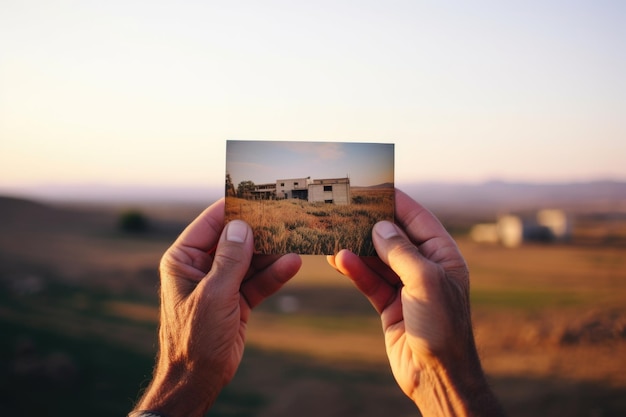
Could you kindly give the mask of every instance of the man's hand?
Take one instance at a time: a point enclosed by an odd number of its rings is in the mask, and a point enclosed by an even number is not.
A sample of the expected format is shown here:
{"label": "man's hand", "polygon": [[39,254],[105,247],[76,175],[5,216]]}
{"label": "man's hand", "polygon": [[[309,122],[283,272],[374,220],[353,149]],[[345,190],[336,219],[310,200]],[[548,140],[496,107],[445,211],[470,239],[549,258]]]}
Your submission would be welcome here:
{"label": "man's hand", "polygon": [[299,256],[292,254],[279,257],[265,256],[253,257],[253,237],[251,228],[243,221],[233,220],[224,227],[224,200],[222,199],[205,210],[194,222],[190,224],[164,255],[161,261],[161,325],[159,334],[160,348],[153,381],[135,408],[160,412],[169,417],[186,416],[202,416],[212,404],[221,390],[233,377],[243,355],[246,326],[251,309],[275,292],[297,272],[301,264]]}
{"label": "man's hand", "polygon": [[381,316],[387,352],[394,377],[403,391],[417,404],[424,416],[489,415],[503,415],[486,383],[475,347],[472,329],[469,302],[469,271],[455,242],[436,218],[427,210],[400,191],[396,191],[396,224],[381,221],[373,228],[373,239],[379,258],[360,258],[348,251],[341,251],[334,257],[329,257],[329,261],[338,271],[352,279]]}

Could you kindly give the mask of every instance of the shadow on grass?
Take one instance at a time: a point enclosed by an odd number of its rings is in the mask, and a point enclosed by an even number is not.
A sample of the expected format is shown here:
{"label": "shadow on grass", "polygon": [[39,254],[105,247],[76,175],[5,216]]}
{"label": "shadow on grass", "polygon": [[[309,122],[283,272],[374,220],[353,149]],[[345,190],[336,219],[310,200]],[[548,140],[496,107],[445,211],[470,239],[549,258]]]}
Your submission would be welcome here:
{"label": "shadow on grass", "polygon": [[1,342],[0,347],[0,415],[13,416],[77,416],[82,415],[101,416],[126,415],[137,396],[139,385],[149,379],[154,361],[152,357],[132,352],[124,348],[113,346],[101,340],[87,340],[74,338],[37,328],[33,328],[17,323],[0,321]]}
{"label": "shadow on grass", "polygon": [[[83,416],[87,409],[90,416],[125,416],[149,381],[154,361],[156,326],[155,321],[129,320],[113,314],[106,308],[113,301],[148,307],[157,301],[131,295],[110,294],[105,291],[48,282],[41,291],[31,294],[12,293],[10,285],[3,286],[0,301],[0,416]],[[356,416],[363,417],[416,415],[416,409],[398,388],[387,365],[367,363],[357,364],[262,350],[249,345],[237,374],[231,384],[224,389],[209,415],[237,417],[279,417],[286,416],[313,417]],[[521,376],[492,378],[492,385],[511,417],[541,416],[626,416],[626,391],[607,384],[520,375]],[[270,314],[287,324],[325,330],[321,343],[330,343],[334,335],[359,334],[370,329],[379,335],[379,323],[369,321],[375,315],[371,305],[352,287],[287,287],[284,295],[298,300],[298,314],[281,314],[277,297],[267,300],[259,309],[259,313]],[[551,296],[538,297],[537,292],[530,292],[512,295],[505,293],[477,293],[477,305],[530,309],[552,301]]]}
{"label": "shadow on grass", "polygon": [[[149,380],[153,364],[153,354],[142,354],[98,340],[86,340],[0,320],[0,330],[3,336],[0,345],[0,415],[23,416],[43,415],[50,416],[81,416],[88,410],[91,416],[125,416]],[[300,416],[340,416],[351,415],[365,417],[392,415],[415,415],[416,409],[400,391],[386,366],[370,366],[357,367],[319,361],[304,356],[288,355],[247,347],[242,364],[232,383],[224,389],[209,416],[263,417]],[[616,388],[607,384],[519,376],[492,378],[491,384],[511,417],[541,416],[626,416],[626,396],[623,388]]]}

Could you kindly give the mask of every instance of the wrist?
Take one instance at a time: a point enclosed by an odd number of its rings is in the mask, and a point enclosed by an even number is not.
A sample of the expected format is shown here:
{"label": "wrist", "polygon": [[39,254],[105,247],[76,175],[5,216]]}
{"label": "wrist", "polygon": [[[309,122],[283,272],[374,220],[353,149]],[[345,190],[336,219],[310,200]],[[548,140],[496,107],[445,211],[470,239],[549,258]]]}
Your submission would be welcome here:
{"label": "wrist", "polygon": [[448,416],[499,416],[505,416],[504,412],[492,391],[482,370],[477,356],[476,358],[455,366],[449,366],[435,362],[426,367],[419,373],[419,382],[412,398],[425,417]]}
{"label": "wrist", "polygon": [[128,414],[127,417],[167,417],[157,412],[147,410],[135,410]]}
{"label": "wrist", "polygon": [[155,370],[152,381],[136,405],[134,410],[148,410],[166,417],[199,416],[204,416],[215,401],[220,392],[221,384],[212,384],[208,381],[200,381],[195,378],[195,374],[182,365],[165,365],[159,364]]}

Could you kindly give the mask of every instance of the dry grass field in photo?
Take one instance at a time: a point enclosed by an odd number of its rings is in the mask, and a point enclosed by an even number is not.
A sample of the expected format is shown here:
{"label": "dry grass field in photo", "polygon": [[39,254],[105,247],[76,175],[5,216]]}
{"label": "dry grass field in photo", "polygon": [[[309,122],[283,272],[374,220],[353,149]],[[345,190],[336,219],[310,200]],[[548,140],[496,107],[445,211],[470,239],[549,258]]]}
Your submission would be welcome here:
{"label": "dry grass field in photo", "polygon": [[[119,225],[128,206],[68,207],[0,197],[0,416],[80,416],[87,410],[94,416],[125,415],[150,378],[156,347],[159,287],[157,267],[160,257],[183,228],[203,207],[157,206],[133,207],[145,216],[147,226],[141,230],[126,230]],[[471,296],[477,344],[489,381],[510,417],[626,416],[626,246],[615,240],[564,244],[528,244],[512,249],[474,243],[462,233],[455,235],[471,269]],[[380,322],[374,310],[348,280],[331,269],[323,256],[303,256],[303,268],[285,288],[261,304],[251,315],[244,359],[232,383],[222,393],[209,416],[304,417],[362,417],[415,416],[418,412],[395,384],[386,359]],[[606,224],[585,222],[581,234],[607,235]],[[310,216],[320,222],[325,216]]]}
{"label": "dry grass field in photo", "polygon": [[394,200],[394,188],[360,188],[352,187],[352,203],[348,205],[340,205],[321,203],[310,203],[305,200],[294,199],[280,200],[249,200],[233,197],[226,197],[226,220],[243,219],[250,224],[254,232],[256,252],[266,254],[282,254],[292,252],[304,254],[333,254],[342,249],[349,249],[359,255],[370,256],[375,254],[371,236],[371,227],[380,220],[393,220]]}

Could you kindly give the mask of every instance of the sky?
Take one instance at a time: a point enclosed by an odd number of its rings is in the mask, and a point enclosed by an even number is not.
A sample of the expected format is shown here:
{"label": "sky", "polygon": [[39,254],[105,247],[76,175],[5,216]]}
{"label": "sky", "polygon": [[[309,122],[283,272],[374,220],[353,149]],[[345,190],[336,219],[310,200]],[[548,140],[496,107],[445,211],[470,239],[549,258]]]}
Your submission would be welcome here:
{"label": "sky", "polygon": [[298,179],[303,178],[318,179],[341,178],[349,177],[352,186],[371,186],[387,183],[394,183],[394,145],[378,143],[327,142],[241,141],[227,141],[226,168],[235,186],[241,182],[250,180],[256,184],[273,183],[281,179]]}
{"label": "sky", "polygon": [[492,180],[541,182],[584,181],[603,179],[626,180],[626,3],[620,0],[503,2],[478,0],[474,2],[410,1],[187,1],[3,0],[0,5],[0,190],[52,185],[97,184],[111,186],[223,187],[226,140],[324,141],[394,143],[396,184],[426,181],[477,182]]}

